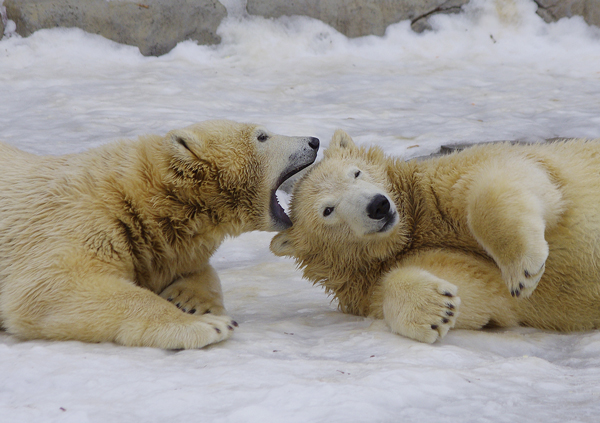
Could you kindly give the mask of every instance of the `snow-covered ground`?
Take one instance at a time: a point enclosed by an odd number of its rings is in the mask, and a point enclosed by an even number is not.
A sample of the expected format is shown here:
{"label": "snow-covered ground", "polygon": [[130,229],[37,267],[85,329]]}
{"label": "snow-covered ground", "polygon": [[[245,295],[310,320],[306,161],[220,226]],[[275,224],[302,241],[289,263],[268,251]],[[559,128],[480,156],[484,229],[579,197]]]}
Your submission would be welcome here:
{"label": "snow-covered ground", "polygon": [[[0,41],[0,139],[26,150],[48,155],[79,151],[117,139],[147,133],[160,133],[206,119],[222,118],[263,123],[277,133],[318,136],[325,146],[336,128],[346,129],[359,144],[379,143],[387,152],[408,158],[437,151],[445,143],[561,137],[600,138],[600,31],[575,17],[546,25],[536,14],[532,0],[473,0],[464,14],[433,17],[434,31],[415,35],[406,21],[389,27],[385,37],[347,38],[318,21],[299,17],[272,20],[243,16],[238,0],[227,1],[233,14],[218,30],[224,42],[213,48],[185,42],[163,57],[143,57],[135,47],[119,45],[75,29],[42,30],[25,39],[12,34]],[[0,331],[0,422],[405,422],[597,422],[600,414],[600,332],[560,334],[522,328],[490,331],[451,331],[443,341],[428,346],[391,334],[382,322],[341,314],[320,289],[303,280],[291,260],[274,257],[268,250],[271,233],[251,233],[226,242],[211,260],[221,275],[228,311],[241,324],[231,340],[204,349],[178,352],[75,342],[22,341]]]}

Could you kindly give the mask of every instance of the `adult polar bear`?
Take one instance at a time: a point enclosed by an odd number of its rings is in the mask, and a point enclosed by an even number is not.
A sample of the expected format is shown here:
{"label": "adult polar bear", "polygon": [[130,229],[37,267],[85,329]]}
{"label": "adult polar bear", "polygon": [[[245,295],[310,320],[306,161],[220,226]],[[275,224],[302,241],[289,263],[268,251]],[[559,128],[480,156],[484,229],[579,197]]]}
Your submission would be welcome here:
{"label": "adult polar bear", "polygon": [[338,299],[341,311],[384,319],[394,332],[424,342],[432,342],[444,336],[451,327],[474,329],[490,326],[506,327],[520,325],[560,331],[587,330],[600,327],[600,142],[576,140],[540,145],[511,145],[507,143],[474,146],[462,152],[429,160],[405,162],[387,157],[377,148],[357,148],[345,132],[337,131],[323,160],[296,184],[291,206],[292,227],[275,236],[270,247],[275,254],[295,257],[308,279],[323,286]]}
{"label": "adult polar bear", "polygon": [[273,134],[260,126],[226,121],[210,121],[170,132],[165,136],[142,136],[138,140],[113,143],[84,153],[54,157],[39,157],[0,143],[0,315],[2,326],[9,332],[23,338],[70,339],[92,342],[113,341],[124,345],[169,348],[197,348],[229,338],[235,324],[224,312],[220,281],[208,261],[225,236],[235,236],[245,231],[286,229],[291,223],[275,199],[276,188],[289,177],[314,162],[320,141],[312,137],[289,137]]}

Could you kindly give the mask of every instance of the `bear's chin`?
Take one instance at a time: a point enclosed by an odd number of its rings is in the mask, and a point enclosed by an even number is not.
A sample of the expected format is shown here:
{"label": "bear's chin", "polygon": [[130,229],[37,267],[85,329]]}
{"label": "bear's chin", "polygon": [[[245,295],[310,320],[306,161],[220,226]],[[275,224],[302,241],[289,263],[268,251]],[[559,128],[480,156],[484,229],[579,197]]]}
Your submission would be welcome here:
{"label": "bear's chin", "polygon": [[395,227],[399,220],[398,217],[398,213],[394,212],[388,219],[383,226],[379,229],[378,233],[384,233],[389,232]]}
{"label": "bear's chin", "polygon": [[366,233],[367,236],[381,236],[385,237],[389,235],[395,227],[399,221],[398,214],[397,212],[393,212],[387,217],[382,220],[382,227],[378,228]]}

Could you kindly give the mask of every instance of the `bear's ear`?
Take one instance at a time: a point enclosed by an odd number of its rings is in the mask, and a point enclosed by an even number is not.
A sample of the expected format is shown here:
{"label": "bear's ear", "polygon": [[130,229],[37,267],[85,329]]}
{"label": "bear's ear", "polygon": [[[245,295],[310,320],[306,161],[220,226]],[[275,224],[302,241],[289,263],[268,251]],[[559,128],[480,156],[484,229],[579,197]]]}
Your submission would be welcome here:
{"label": "bear's ear", "polygon": [[333,149],[352,149],[357,148],[353,141],[351,137],[344,131],[340,129],[337,129],[334,134],[328,148]]}
{"label": "bear's ear", "polygon": [[202,152],[204,144],[200,136],[196,133],[187,129],[178,129],[169,132],[167,135],[167,139],[171,144],[173,148],[181,158],[191,158],[198,159]]}
{"label": "bear's ear", "polygon": [[293,257],[295,252],[292,243],[291,239],[289,236],[288,230],[281,232],[274,236],[270,244],[270,251],[277,256],[284,256]]}

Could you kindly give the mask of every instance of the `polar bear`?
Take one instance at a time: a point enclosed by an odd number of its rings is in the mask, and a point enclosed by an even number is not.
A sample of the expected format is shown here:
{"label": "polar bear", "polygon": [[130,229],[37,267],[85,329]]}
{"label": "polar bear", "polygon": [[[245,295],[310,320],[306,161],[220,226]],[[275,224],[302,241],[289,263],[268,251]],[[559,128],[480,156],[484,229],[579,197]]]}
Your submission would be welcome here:
{"label": "polar bear", "polygon": [[385,156],[379,148],[356,147],[348,135],[341,130],[336,132],[321,162],[311,168],[295,187],[289,214],[294,225],[272,238],[271,249],[277,255],[294,257],[308,280],[322,286],[337,299],[343,312],[385,320],[393,332],[420,341],[431,343],[445,336],[450,328],[478,329],[488,327],[528,326],[547,330],[568,331],[591,330],[600,326],[600,141],[573,140],[539,145],[513,145],[506,143],[479,145],[451,155],[419,161],[408,162]]}
{"label": "polar bear", "polygon": [[287,228],[292,224],[275,197],[275,190],[288,178],[314,162],[320,141],[313,137],[289,137],[275,134],[258,125],[223,121],[208,121],[170,132],[165,136],[143,136],[136,140],[112,143],[83,153],[55,157],[30,155],[6,144],[0,144],[0,323],[5,330],[24,339],[76,340],[91,342],[110,341],[129,346],[146,346],[170,349],[199,348],[228,338],[237,324],[225,315],[219,278],[209,263],[210,257],[225,237],[255,230],[275,231]]}

